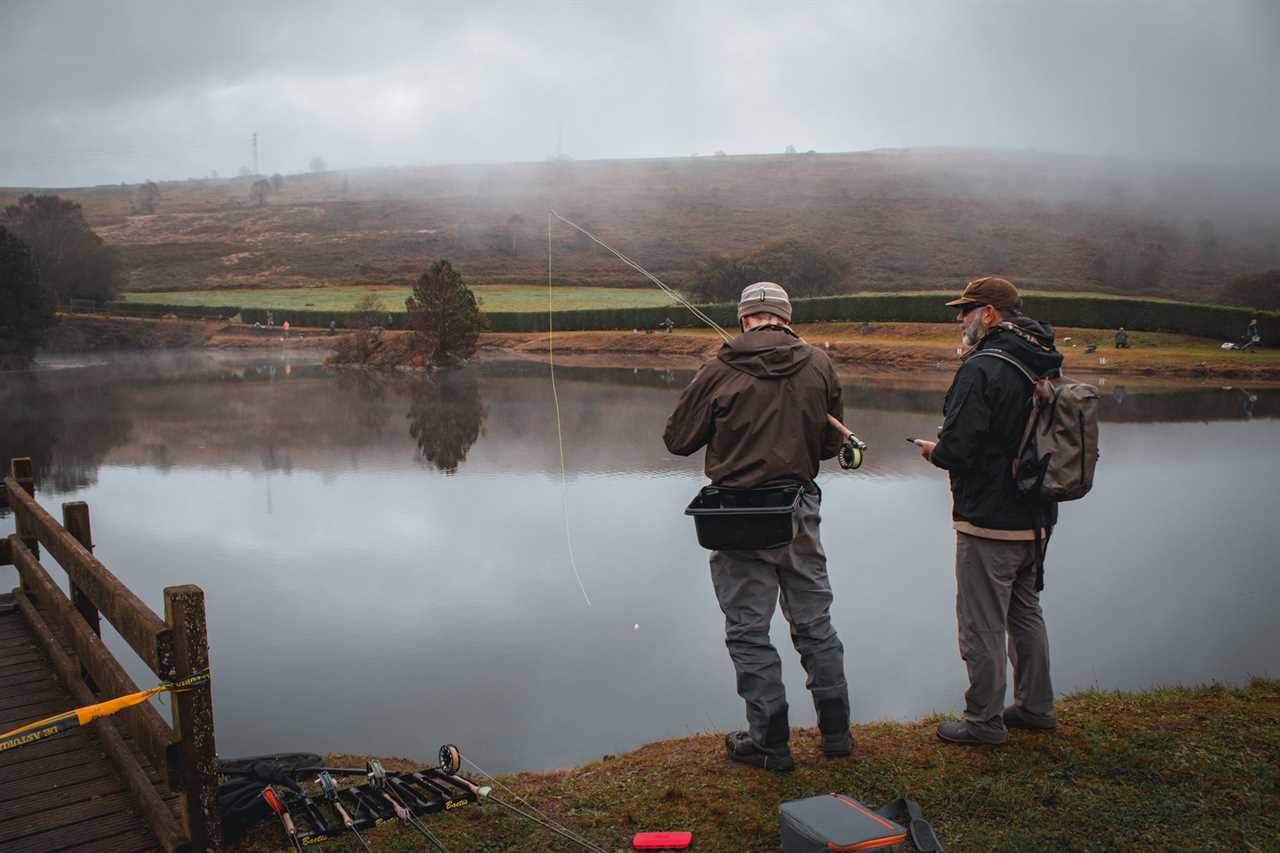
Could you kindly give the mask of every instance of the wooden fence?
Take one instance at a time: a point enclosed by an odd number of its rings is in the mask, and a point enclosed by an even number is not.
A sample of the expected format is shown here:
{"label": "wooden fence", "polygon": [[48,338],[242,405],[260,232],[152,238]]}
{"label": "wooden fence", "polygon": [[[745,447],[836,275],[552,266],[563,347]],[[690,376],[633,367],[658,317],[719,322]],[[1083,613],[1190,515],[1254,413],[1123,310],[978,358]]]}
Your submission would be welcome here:
{"label": "wooden fence", "polygon": [[[101,640],[101,620],[104,616],[159,681],[175,681],[210,669],[203,590],[193,585],[165,587],[163,620],[94,557],[88,506],[82,502],[63,503],[61,524],[37,502],[31,460],[14,459],[0,489],[0,507],[7,505],[14,513],[15,533],[0,540],[0,565],[13,564],[21,575],[16,604],[44,648],[64,685],[81,707],[140,690]],[[223,846],[217,800],[217,772],[210,683],[206,688],[171,694],[172,725],[168,725],[149,701],[93,723],[102,745],[160,844],[167,850],[219,850]],[[116,727],[119,723],[161,779],[161,784],[179,795],[180,819],[173,813]],[[58,586],[41,561],[41,548],[68,577],[68,593]]]}

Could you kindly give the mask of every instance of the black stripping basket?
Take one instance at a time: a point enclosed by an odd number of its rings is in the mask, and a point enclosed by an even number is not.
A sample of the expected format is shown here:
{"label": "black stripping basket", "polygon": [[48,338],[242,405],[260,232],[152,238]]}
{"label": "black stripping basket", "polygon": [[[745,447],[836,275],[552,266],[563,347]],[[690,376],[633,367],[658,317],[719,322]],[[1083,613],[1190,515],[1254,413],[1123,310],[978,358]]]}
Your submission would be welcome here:
{"label": "black stripping basket", "polygon": [[709,550],[757,550],[784,547],[793,540],[796,530],[796,514],[803,489],[800,484],[786,484],[755,489],[732,489],[714,486],[703,487],[684,512],[693,517],[699,545]]}

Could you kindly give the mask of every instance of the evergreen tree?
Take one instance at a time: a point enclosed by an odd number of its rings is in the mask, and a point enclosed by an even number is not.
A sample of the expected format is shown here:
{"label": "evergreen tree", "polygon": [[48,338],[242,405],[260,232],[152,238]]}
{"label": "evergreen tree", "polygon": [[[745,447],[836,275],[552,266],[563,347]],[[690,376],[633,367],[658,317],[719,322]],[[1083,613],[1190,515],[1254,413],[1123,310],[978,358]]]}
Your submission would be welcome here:
{"label": "evergreen tree", "polygon": [[463,362],[472,356],[476,350],[479,333],[483,327],[483,319],[474,295],[464,284],[461,276],[446,259],[435,262],[416,282],[412,295],[405,303],[408,314],[408,321],[415,334],[415,346],[424,353],[428,363],[437,366],[450,366]]}

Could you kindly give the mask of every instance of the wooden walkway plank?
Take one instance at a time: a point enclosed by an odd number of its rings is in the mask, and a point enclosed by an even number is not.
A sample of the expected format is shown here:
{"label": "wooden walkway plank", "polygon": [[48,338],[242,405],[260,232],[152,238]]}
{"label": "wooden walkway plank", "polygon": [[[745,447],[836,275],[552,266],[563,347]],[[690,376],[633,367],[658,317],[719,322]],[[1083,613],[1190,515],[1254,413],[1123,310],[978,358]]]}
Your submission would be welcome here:
{"label": "wooden walkway plank", "polygon": [[40,773],[9,782],[0,787],[0,809],[7,803],[17,799],[100,778],[115,778],[111,771],[97,762],[64,761],[55,766],[56,758],[43,764]]}
{"label": "wooden walkway plank", "polygon": [[7,821],[26,817],[30,818],[41,813],[62,810],[81,803],[98,799],[110,795],[123,793],[123,787],[113,774],[107,776],[58,787],[50,790],[31,794],[0,804],[0,827]]}
{"label": "wooden walkway plank", "polygon": [[11,687],[15,692],[22,689],[24,685],[46,683],[57,683],[56,677],[46,667],[35,671],[22,673],[16,673],[8,676],[0,675],[0,691],[8,693]]}
{"label": "wooden walkway plank", "polygon": [[102,838],[88,844],[74,844],[70,846],[57,848],[56,851],[46,851],[46,853],[148,853],[161,850],[154,840],[149,834],[135,830],[131,830],[108,838]]}
{"label": "wooden walkway plank", "polygon": [[138,820],[132,811],[132,805],[127,794],[116,792],[63,806],[0,821],[0,843],[21,839],[51,830],[74,826],[94,819],[117,815],[128,815]]}
{"label": "wooden walkway plank", "polygon": [[43,700],[37,700],[25,705],[0,710],[0,731],[8,731],[74,709],[68,709],[56,697]]}
{"label": "wooden walkway plank", "polygon": [[38,762],[50,756],[68,752],[89,751],[102,754],[101,747],[88,730],[80,728],[34,743],[0,753],[0,784],[6,777],[11,778],[16,774],[5,772],[12,769],[18,773],[31,771],[16,771],[17,767]]}
{"label": "wooden walkway plank", "polygon": [[55,685],[49,687],[16,694],[0,698],[0,711],[7,709],[51,700],[65,696],[65,692]]}
{"label": "wooden walkway plank", "polygon": [[[97,851],[112,853],[161,849],[91,728],[80,728],[0,753],[0,853],[51,853],[64,850]],[[54,677],[51,664],[17,613],[0,616],[0,732],[78,707],[69,692]],[[154,785],[160,777],[146,764],[146,775]],[[174,811],[178,798],[170,796],[164,804]],[[126,737],[129,748],[136,754],[136,745]]]}
{"label": "wooden walkway plank", "polygon": [[43,672],[47,671],[47,664],[38,657],[25,653],[20,656],[6,657],[0,667],[0,683],[11,676],[16,676],[35,671]]}
{"label": "wooden walkway plank", "polygon": [[51,853],[79,846],[83,849],[100,850],[103,840],[131,831],[145,831],[145,824],[124,798],[99,809],[102,813],[94,818],[86,818],[79,821],[49,828],[12,840],[0,840],[0,853]]}
{"label": "wooden walkway plank", "polygon": [[61,770],[66,767],[74,767],[86,765],[102,765],[96,756],[92,756],[82,749],[68,749],[68,751],[53,754],[40,758],[34,762],[26,762],[10,767],[0,768],[0,789],[8,789],[10,785],[16,785],[27,779],[32,779],[38,775]]}

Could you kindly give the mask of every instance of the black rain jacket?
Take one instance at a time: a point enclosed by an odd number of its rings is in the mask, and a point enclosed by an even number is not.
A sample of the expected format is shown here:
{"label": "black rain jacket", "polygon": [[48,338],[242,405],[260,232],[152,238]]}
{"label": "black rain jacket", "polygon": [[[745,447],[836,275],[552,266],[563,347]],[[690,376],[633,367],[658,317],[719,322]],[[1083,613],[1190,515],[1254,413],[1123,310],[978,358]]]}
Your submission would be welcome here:
{"label": "black rain jacket", "polygon": [[1038,507],[1044,527],[1056,525],[1057,505],[1051,502],[1038,504],[1020,495],[1013,480],[1012,466],[1030,410],[1032,385],[1016,367],[995,356],[976,357],[981,350],[999,350],[1017,359],[1037,378],[1059,373],[1063,357],[1054,347],[1054,328],[1023,316],[1007,320],[1017,331],[997,326],[991,329],[958,369],[944,402],[944,424],[930,461],[949,472],[953,503],[953,519],[987,529],[1024,531],[1035,529],[1034,515]]}

